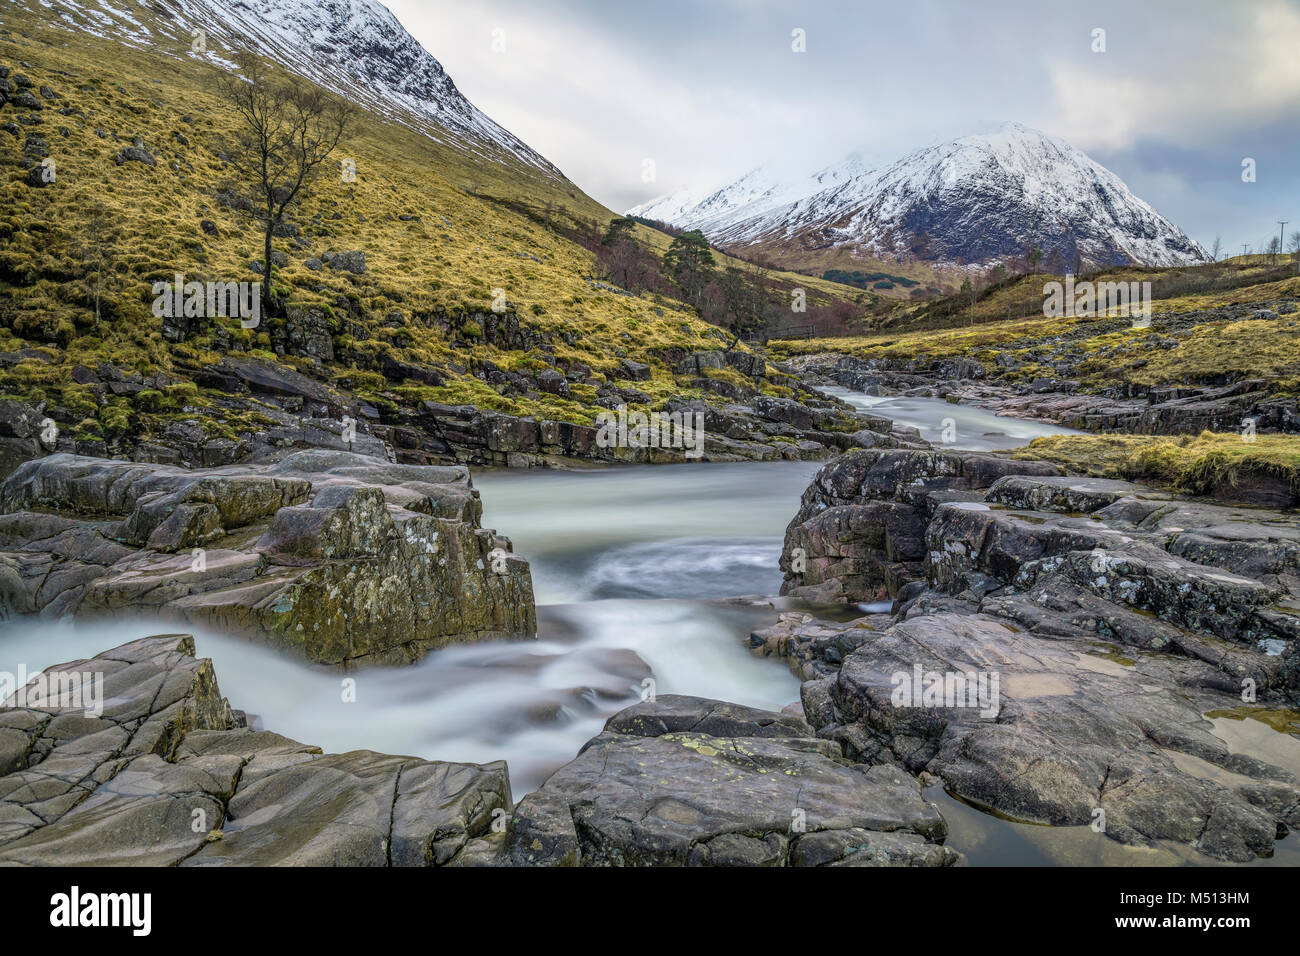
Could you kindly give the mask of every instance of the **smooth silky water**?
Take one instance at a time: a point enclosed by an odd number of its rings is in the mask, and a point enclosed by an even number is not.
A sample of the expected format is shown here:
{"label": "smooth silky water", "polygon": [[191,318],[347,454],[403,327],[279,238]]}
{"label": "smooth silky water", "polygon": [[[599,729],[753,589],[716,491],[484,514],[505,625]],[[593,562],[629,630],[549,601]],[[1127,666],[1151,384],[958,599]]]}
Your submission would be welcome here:
{"label": "smooth silky water", "polygon": [[1055,425],[1003,417],[977,407],[952,404],[940,399],[920,397],[886,396],[872,396],[837,386],[820,389],[826,393],[842,399],[861,411],[890,418],[897,424],[917,428],[924,439],[946,448],[989,451],[1020,447],[1039,437],[1057,434],[1084,434],[1079,431]]}
{"label": "smooth silky water", "polygon": [[[538,640],[490,642],[444,649],[409,667],[367,669],[346,676],[356,681],[356,702],[343,703],[343,674],[311,667],[272,648],[186,626],[122,619],[77,622],[19,619],[0,624],[0,669],[15,671],[22,661],[30,671],[93,654],[147,634],[179,630],[195,633],[199,654],[213,658],[222,693],[269,729],[335,753],[359,748],[449,761],[508,761],[515,798],[536,788],[598,732],[609,715],[639,700],[650,679],[657,694],[688,694],[778,710],[799,698],[799,685],[781,660],[756,658],[744,646],[748,632],[775,621],[778,602],[758,598],[777,594],[782,578],[777,566],[784,531],[819,461],[617,467],[565,472],[484,471],[473,475],[484,501],[484,526],[500,529],[531,562],[539,620]],[[955,800],[937,786],[926,790],[950,822],[949,844],[966,853],[971,864],[1171,864],[1209,861],[1181,848],[1126,849],[1084,827],[1050,828],[1005,821]],[[944,417],[957,419],[956,448],[1007,448],[1062,429],[1005,419],[933,399],[882,400],[843,393],[936,439]],[[1300,863],[1300,847],[1294,834],[1279,844],[1271,863]]]}

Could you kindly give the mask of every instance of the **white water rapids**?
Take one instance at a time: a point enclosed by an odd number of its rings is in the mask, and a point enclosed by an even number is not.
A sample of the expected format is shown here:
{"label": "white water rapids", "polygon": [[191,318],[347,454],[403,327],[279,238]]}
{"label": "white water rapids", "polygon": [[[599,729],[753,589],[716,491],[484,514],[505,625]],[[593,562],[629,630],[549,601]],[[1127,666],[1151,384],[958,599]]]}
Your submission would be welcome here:
{"label": "white water rapids", "polygon": [[[799,686],[782,661],[754,657],[743,645],[749,630],[774,622],[777,611],[768,605],[718,600],[743,595],[775,595],[782,579],[777,564],[784,530],[820,461],[619,467],[568,472],[487,471],[473,476],[484,502],[484,525],[502,531],[532,564],[540,632],[536,641],[492,642],[443,649],[410,667],[367,669],[346,676],[356,679],[356,703],[344,703],[340,673],[310,667],[271,648],[187,627],[196,637],[199,654],[213,658],[220,687],[233,705],[259,717],[265,728],[334,752],[358,749],[472,762],[508,760],[515,799],[534,789],[598,733],[609,715],[639,700],[644,679],[653,678],[655,692],[697,695],[777,710],[799,698]],[[931,790],[953,829],[949,840],[975,863],[1172,862],[1064,829],[1021,826],[999,821]],[[18,619],[0,624],[0,671],[29,670],[86,657],[145,635],[181,629],[154,621],[57,621]],[[957,418],[957,448],[1005,448],[1063,429],[1005,419],[933,399],[879,399],[838,391],[862,407],[918,427],[929,438],[945,417]]]}

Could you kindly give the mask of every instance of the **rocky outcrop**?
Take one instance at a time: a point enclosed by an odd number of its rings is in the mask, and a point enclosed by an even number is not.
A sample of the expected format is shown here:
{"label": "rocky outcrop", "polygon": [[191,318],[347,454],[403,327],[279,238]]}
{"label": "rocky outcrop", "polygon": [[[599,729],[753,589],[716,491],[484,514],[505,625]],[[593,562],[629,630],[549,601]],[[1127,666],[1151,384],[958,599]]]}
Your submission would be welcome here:
{"label": "rocky outcrop", "polygon": [[27,865],[243,865],[436,866],[445,865],[942,866],[961,862],[961,855],[942,844],[947,827],[914,778],[899,767],[852,762],[798,717],[697,698],[665,697],[624,710],[572,761],[514,809],[505,764],[448,763],[362,751],[333,755],[267,730],[257,729],[222,696],[210,661],[197,658],[189,635],[144,638],[88,659],[49,667],[44,674],[63,682],[55,695],[35,680],[11,695],[0,714],[0,863]]}
{"label": "rocky outcrop", "polygon": [[856,765],[843,758],[834,742],[814,737],[806,723],[795,717],[700,698],[665,696],[616,713],[574,761],[554,773],[540,790],[521,800],[513,815],[501,861],[518,866],[943,866],[958,862],[961,855],[941,844],[947,828],[937,809],[922,797],[917,780],[896,767]]}
{"label": "rocky outcrop", "polygon": [[[53,451],[97,457],[120,457],[186,467],[217,467],[269,460],[296,449],[322,448],[383,457],[405,464],[460,464],[490,467],[564,467],[572,462],[655,463],[820,460],[852,447],[915,447],[916,433],[877,416],[858,415],[851,406],[801,386],[797,398],[766,395],[758,387],[767,365],[760,356],[737,352],[696,353],[693,357],[716,356],[717,367],[753,376],[753,386],[735,386],[731,379],[698,378],[682,381],[683,388],[714,392],[710,399],[677,397],[659,411],[695,426],[703,414],[702,445],[658,440],[635,420],[612,440],[599,440],[602,426],[503,413],[466,404],[404,400],[395,392],[385,392],[378,408],[320,372],[328,362],[361,363],[363,355],[342,355],[338,343],[345,328],[360,335],[359,326],[317,307],[290,306],[285,316],[267,322],[267,333],[277,351],[304,358],[298,368],[233,352],[188,374],[195,386],[221,396],[219,408],[187,404],[195,394],[181,375],[161,372],[147,376],[109,364],[71,367],[69,376],[97,406],[129,397],[134,412],[121,405],[119,424],[111,431],[67,408],[37,403],[0,402],[0,478],[22,461]],[[645,415],[653,399],[638,387],[650,370],[644,363],[624,362],[617,382],[597,381],[581,363],[506,372],[485,359],[478,377],[504,395],[531,401],[547,395],[568,396],[574,383],[596,388],[593,416]],[[374,370],[390,380],[441,388],[451,372],[384,353]],[[212,323],[208,318],[164,319],[163,335],[180,342]],[[507,313],[490,326],[496,336],[523,335]],[[141,414],[161,410],[167,414],[141,429]],[[207,330],[218,339],[229,338],[229,330],[216,325]],[[226,413],[240,416],[234,428],[221,423]],[[220,351],[229,351],[231,341],[217,342]]]}
{"label": "rocky outcrop", "polygon": [[513,416],[468,405],[452,406],[426,400],[416,411],[400,415],[400,424],[374,427],[374,432],[391,442],[398,461],[429,462],[452,460],[471,465],[507,467],[563,466],[567,460],[586,460],[630,464],[796,460],[819,460],[853,447],[913,444],[914,434],[879,417],[858,415],[838,402],[810,398],[807,404],[793,400],[761,397],[716,406],[699,399],[671,399],[661,413],[693,426],[702,421],[701,448],[675,447],[668,441],[656,441],[650,430],[631,421],[625,430],[626,442],[618,430],[628,398],[613,390],[604,399],[614,429],[602,440],[600,426]]}
{"label": "rocky outcrop", "polygon": [[510,810],[511,798],[505,764],[447,763],[361,751],[334,755],[268,731],[256,730],[222,697],[210,660],[196,659],[193,639],[185,634],[138,640],[92,658],[48,667],[46,674],[85,676],[91,695],[38,696],[35,683],[16,691],[0,714],[0,863],[11,865],[142,866],[282,865],[287,866],[423,866],[456,864],[466,845],[487,833]]}
{"label": "rocky outcrop", "polygon": [[1092,633],[1130,646],[1177,649],[1211,663],[1234,676],[1270,686],[1284,680],[1286,653],[1300,629],[1300,520],[1290,513],[1232,507],[1184,499],[1126,482],[1044,475],[1040,463],[1029,463],[1038,474],[1015,474],[1017,462],[972,454],[873,450],[851,452],[822,468],[804,495],[801,509],[788,527],[782,560],[786,594],[847,603],[896,599],[901,606],[925,588],[986,603],[1023,625],[1081,637]]}
{"label": "rocky outcrop", "polygon": [[44,438],[53,446],[57,430],[48,428],[53,422],[41,414],[38,408],[28,403],[0,399],[0,476],[6,475],[23,462],[44,454],[46,450]]}
{"label": "rocky outcrop", "polygon": [[[940,777],[950,793],[969,803],[1020,821],[1065,826],[1088,826],[1124,844],[1149,845],[1159,840],[1183,844],[1213,858],[1243,862],[1271,852],[1274,840],[1300,821],[1300,782],[1293,771],[1230,747],[1207,717],[1244,714],[1241,697],[1213,689],[1216,677],[1212,666],[1173,655],[1140,650],[1122,658],[1094,637],[1079,639],[1026,630],[1020,624],[959,602],[926,607],[924,601],[896,622],[863,621],[837,627],[816,621],[788,628],[790,645],[822,649],[803,689],[804,708],[820,737],[836,741],[852,759]],[[929,681],[934,697],[899,695]]]}
{"label": "rocky outcrop", "polygon": [[536,627],[528,562],[511,553],[510,540],[480,526],[481,504],[465,468],[400,465],[351,453],[318,450],[293,453],[275,464],[195,471],[64,455],[51,456],[22,464],[0,487],[0,603],[10,612],[47,615],[155,614],[256,637],[295,650],[314,662],[338,665],[407,662],[446,644],[503,636],[531,636]]}
{"label": "rocky outcrop", "polygon": [[1013,472],[992,478],[985,456],[874,451],[848,453],[818,473],[788,531],[783,561],[788,591],[854,602],[893,596],[893,611],[841,625],[796,612],[750,638],[756,653],[784,655],[801,679],[803,712],[820,737],[838,742],[847,758],[940,777],[954,796],[1018,820],[1055,825],[1089,825],[1122,843],[1181,843],[1213,858],[1243,861],[1271,852],[1273,841],[1300,822],[1300,769],[1229,743],[1210,720],[1226,715],[1272,721],[1300,700],[1300,605],[1296,604],[1300,521],[1289,513],[1190,501],[1125,482]]}
{"label": "rocky outcrop", "polygon": [[1048,463],[1015,461],[990,455],[928,450],[880,448],[849,451],[822,468],[803,495],[798,513],[787,528],[780,568],[787,573],[781,593],[822,603],[877,601],[896,594],[905,583],[924,577],[926,552],[924,534],[937,501],[987,487],[1010,474],[1055,475],[1058,469]]}

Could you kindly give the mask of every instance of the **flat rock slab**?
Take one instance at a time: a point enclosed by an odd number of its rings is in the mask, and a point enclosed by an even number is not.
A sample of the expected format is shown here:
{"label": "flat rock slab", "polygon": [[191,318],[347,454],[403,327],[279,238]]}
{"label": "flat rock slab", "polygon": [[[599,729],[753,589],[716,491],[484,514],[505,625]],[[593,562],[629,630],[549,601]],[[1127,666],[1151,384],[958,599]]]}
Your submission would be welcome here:
{"label": "flat rock slab", "polygon": [[[1146,844],[1159,839],[1184,843],[1214,857],[1243,862],[1270,851],[1279,833],[1300,821],[1300,782],[1287,770],[1230,750],[1203,714],[1210,709],[1240,706],[1240,698],[1191,693],[1179,681],[1184,669],[1158,657],[1124,665],[1100,656],[1095,646],[1067,639],[1044,640],[990,615],[934,613],[911,617],[881,632],[859,631],[859,647],[848,655],[829,689],[833,713],[821,729],[861,759],[899,761],[911,771],[935,774],[956,796],[1019,820],[1058,825],[1088,825],[1104,813],[1106,835],[1125,843]],[[925,687],[938,687],[934,697],[923,697]]]}
{"label": "flat rock slab", "polygon": [[32,702],[33,684],[14,694],[0,715],[0,864],[101,866],[330,865],[369,866],[419,866],[452,864],[469,842],[484,839],[512,807],[505,763],[484,765],[440,762],[361,751],[334,756],[271,732],[249,730],[220,694],[210,660],[195,659],[192,637],[172,635],[139,640],[92,658],[48,668],[46,673],[90,673],[103,683],[102,713],[89,714],[66,698]]}
{"label": "flat rock slab", "polygon": [[921,797],[918,780],[896,767],[851,765],[831,742],[810,737],[799,718],[707,700],[667,695],[616,714],[575,760],[556,772],[540,790],[524,798],[515,810],[505,860],[514,865],[951,865],[961,857],[941,844],[947,828],[937,809]]}
{"label": "flat rock slab", "polygon": [[1052,511],[1070,513],[1082,513],[1095,511],[1125,497],[1148,492],[1143,486],[1119,480],[1085,477],[1055,477],[1010,475],[999,479],[990,486],[987,495],[989,501],[1036,511]]}

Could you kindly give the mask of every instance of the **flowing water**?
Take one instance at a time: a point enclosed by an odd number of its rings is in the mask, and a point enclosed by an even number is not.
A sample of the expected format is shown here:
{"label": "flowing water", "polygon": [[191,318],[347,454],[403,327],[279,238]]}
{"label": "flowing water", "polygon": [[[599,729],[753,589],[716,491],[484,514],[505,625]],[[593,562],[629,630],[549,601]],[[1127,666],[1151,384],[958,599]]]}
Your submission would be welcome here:
{"label": "flowing water", "polygon": [[[569,472],[492,471],[474,474],[484,502],[484,525],[505,532],[532,564],[539,623],[538,640],[486,643],[442,649],[412,667],[367,669],[347,676],[356,681],[355,702],[346,702],[341,674],[311,667],[266,647],[193,628],[199,653],[213,659],[223,694],[270,729],[332,752],[360,749],[473,762],[508,760],[516,799],[537,787],[600,729],[608,716],[640,699],[643,690],[703,696],[775,710],[799,699],[799,684],[780,660],[755,658],[743,645],[749,631],[775,621],[777,601],[731,597],[776,595],[782,578],[777,566],[783,532],[819,462],[776,462],[618,467]],[[951,826],[949,842],[975,863],[1177,863],[1190,858],[1172,849],[1133,850],[1094,835],[1088,828],[1044,828],[998,820],[931,788],[926,795],[939,804]],[[176,629],[153,622],[123,620],[74,622],[19,619],[0,625],[0,670],[37,669],[99,652],[143,635]],[[1004,419],[932,399],[879,400],[857,395],[855,403],[925,429],[942,428],[943,416],[958,420],[955,447],[1006,447],[1059,429]],[[1279,844],[1278,861],[1298,861],[1296,837]]]}
{"label": "flowing water", "polygon": [[[799,699],[799,684],[781,661],[754,657],[743,645],[749,631],[774,622],[777,612],[769,605],[722,601],[736,595],[776,595],[782,578],[777,566],[783,532],[818,463],[778,462],[758,464],[644,466],[572,472],[488,472],[474,475],[484,501],[484,524],[507,533],[532,566],[540,629],[536,641],[490,642],[442,649],[413,666],[356,671],[355,701],[346,702],[340,674],[310,667],[270,648],[193,628],[199,654],[213,658],[222,691],[235,706],[256,715],[266,728],[335,752],[361,748],[439,759],[479,762],[507,759],[516,796],[534,789],[596,734],[610,715],[640,699],[644,690],[709,697],[777,710]],[[173,625],[127,620],[64,622],[17,619],[0,628],[0,670],[37,669],[99,652],[143,635],[178,629]]]}
{"label": "flowing water", "polygon": [[892,396],[872,396],[837,386],[819,389],[843,400],[863,411],[887,417],[899,424],[917,428],[924,439],[948,448],[978,450],[1000,450],[1019,447],[1038,437],[1055,434],[1084,434],[1079,431],[1058,426],[998,416],[987,410],[971,406],[957,405],[936,398]]}

